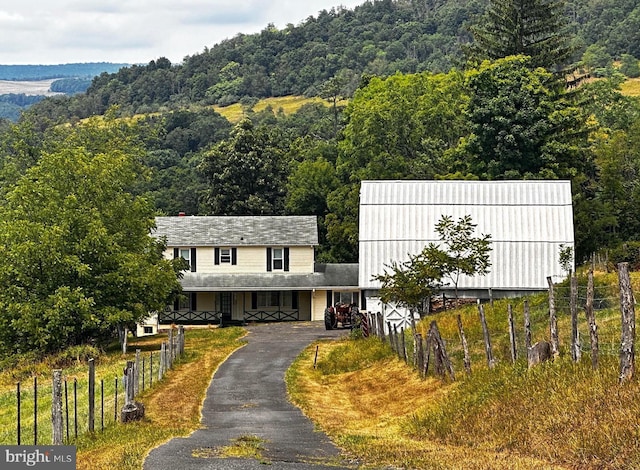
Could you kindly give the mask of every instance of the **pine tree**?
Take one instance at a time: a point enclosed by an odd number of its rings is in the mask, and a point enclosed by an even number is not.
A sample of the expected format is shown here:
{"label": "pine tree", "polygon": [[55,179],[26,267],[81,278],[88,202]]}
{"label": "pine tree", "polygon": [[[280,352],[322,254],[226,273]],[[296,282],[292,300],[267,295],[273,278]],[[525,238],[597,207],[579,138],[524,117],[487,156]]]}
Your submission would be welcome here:
{"label": "pine tree", "polygon": [[470,29],[475,40],[469,49],[471,59],[480,60],[488,59],[493,60],[514,55],[526,55],[532,57],[531,64],[534,68],[542,67],[552,72],[561,72],[571,60],[574,49],[571,43],[571,36],[565,14],[565,2],[561,0],[491,0],[490,5],[481,21]]}

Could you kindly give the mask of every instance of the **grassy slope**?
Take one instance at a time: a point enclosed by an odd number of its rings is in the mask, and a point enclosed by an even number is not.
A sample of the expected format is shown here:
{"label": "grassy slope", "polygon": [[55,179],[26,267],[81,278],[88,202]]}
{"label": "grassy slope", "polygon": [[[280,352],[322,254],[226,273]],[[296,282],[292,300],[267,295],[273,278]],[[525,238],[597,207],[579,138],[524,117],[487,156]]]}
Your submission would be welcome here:
{"label": "grassy slope", "polygon": [[[583,313],[580,319],[583,355],[582,361],[576,365],[569,360],[567,350],[570,320],[564,307],[560,314],[561,358],[528,371],[522,357],[515,366],[510,365],[505,301],[486,308],[498,368],[492,371],[487,369],[477,311],[473,306],[460,311],[472,352],[473,376],[464,378],[460,344],[454,312],[444,313],[428,319],[436,319],[453,360],[459,380],[450,384],[431,377],[423,381],[408,367],[393,357],[369,353],[381,346],[367,341],[346,341],[339,344],[320,343],[321,356],[316,370],[311,367],[314,347],[308,349],[296,362],[287,377],[292,399],[348,453],[372,465],[400,465],[405,468],[450,469],[573,468],[640,468],[640,432],[637,423],[640,406],[640,383],[618,384],[617,346],[620,334],[614,287],[610,276],[602,279],[595,295],[613,307],[597,313],[601,347],[601,365],[597,373],[591,370],[587,332]],[[547,313],[545,296],[530,297],[535,342],[548,336],[546,323]],[[514,302],[518,337],[522,338],[522,303]],[[634,292],[640,292],[640,276],[634,275]],[[566,305],[561,286],[558,290],[561,306]],[[519,350],[525,349],[520,339]],[[426,323],[418,327],[424,331]]]}
{"label": "grassy slope", "polygon": [[[166,341],[166,334],[137,339],[130,342],[130,354],[123,356],[117,351],[101,356],[96,367],[97,382],[105,378],[105,395],[112,400],[106,404],[105,431],[81,435],[78,440],[70,442],[78,448],[77,469],[141,469],[144,456],[149,450],[172,437],[186,435],[198,427],[200,420],[200,409],[213,373],[229,354],[242,345],[238,340],[245,332],[240,328],[186,330],[185,354],[159,384],[154,377],[154,386],[141,393],[138,400],[145,404],[146,418],[138,423],[113,425],[113,377],[121,375],[125,361],[133,359],[138,347],[146,358],[149,351],[158,351],[162,341]],[[21,378],[26,385],[32,383],[32,375],[38,376],[40,385],[38,443],[51,443],[51,379],[50,364],[46,361],[8,370],[0,374],[0,442],[7,444],[15,442],[15,378]],[[64,376],[72,383],[74,378],[78,378],[78,396],[81,425],[79,431],[86,432],[87,372],[86,362],[63,369]],[[33,412],[32,392],[24,391],[23,408],[23,444],[33,444],[32,424],[27,423]],[[97,409],[96,429],[100,429],[99,390],[98,384]],[[119,408],[124,404],[121,387]],[[154,366],[157,372],[157,361]]]}
{"label": "grassy slope", "polygon": [[138,400],[145,404],[146,417],[142,422],[109,427],[104,433],[98,433],[93,436],[87,435],[78,441],[78,469],[96,470],[103,469],[140,469],[145,456],[153,448],[173,437],[186,435],[199,427],[201,406],[213,374],[219,365],[236,349],[243,344],[237,341],[245,333],[240,327],[209,330],[196,330],[187,332],[185,358],[167,374],[161,387],[153,388],[141,394]]}

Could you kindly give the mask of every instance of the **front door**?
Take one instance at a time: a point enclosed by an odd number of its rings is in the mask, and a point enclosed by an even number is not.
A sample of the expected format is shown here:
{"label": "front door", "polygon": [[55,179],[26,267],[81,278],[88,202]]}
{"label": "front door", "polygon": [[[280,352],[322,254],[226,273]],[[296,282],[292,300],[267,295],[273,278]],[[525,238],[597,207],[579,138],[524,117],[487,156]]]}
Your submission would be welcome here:
{"label": "front door", "polygon": [[228,321],[232,319],[232,293],[228,292],[221,292],[220,295],[220,310],[222,313],[222,318],[223,322]]}

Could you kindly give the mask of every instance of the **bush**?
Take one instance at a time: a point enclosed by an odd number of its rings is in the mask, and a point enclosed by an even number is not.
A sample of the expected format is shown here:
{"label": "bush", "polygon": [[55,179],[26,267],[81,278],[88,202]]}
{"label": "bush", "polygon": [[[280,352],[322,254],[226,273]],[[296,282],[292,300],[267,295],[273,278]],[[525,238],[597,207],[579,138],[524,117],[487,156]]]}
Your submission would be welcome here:
{"label": "bush", "polygon": [[640,65],[638,60],[633,55],[627,54],[623,54],[621,58],[621,62],[620,71],[622,73],[627,77],[631,78],[635,78],[640,77]]}
{"label": "bush", "polygon": [[65,350],[50,358],[50,363],[51,367],[59,368],[71,366],[72,364],[84,363],[91,359],[98,360],[102,354],[101,350],[94,346],[86,344],[67,347]]}
{"label": "bush", "polygon": [[620,244],[611,250],[609,254],[610,262],[615,266],[619,263],[624,262],[628,262],[631,271],[636,271],[640,270],[640,241],[629,241]]}

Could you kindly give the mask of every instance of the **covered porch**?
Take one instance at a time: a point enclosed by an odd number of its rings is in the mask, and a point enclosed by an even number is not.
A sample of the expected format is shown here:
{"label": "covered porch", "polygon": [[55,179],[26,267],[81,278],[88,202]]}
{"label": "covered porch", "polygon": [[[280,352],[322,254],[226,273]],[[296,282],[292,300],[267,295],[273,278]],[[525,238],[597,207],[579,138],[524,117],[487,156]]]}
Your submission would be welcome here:
{"label": "covered porch", "polygon": [[182,279],[183,295],[181,299],[158,315],[158,325],[174,324],[193,325],[219,325],[244,324],[252,322],[313,321],[323,321],[325,308],[339,301],[360,304],[360,296],[357,284],[358,264],[316,265],[314,273],[304,274],[212,274],[186,273]]}

